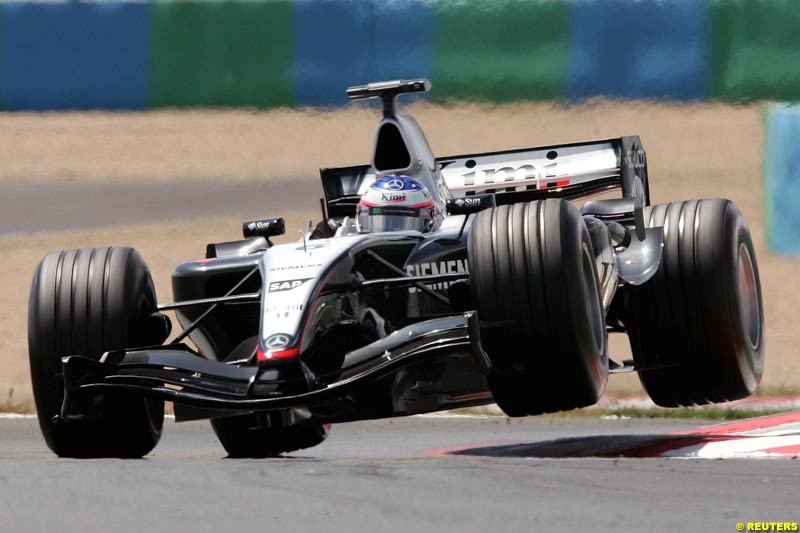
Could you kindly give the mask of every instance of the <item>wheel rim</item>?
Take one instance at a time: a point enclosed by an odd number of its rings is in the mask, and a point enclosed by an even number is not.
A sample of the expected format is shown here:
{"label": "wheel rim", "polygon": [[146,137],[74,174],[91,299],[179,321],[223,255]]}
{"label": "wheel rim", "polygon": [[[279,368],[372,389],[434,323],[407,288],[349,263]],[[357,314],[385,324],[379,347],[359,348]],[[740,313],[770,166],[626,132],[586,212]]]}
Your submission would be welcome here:
{"label": "wheel rim", "polygon": [[595,347],[600,354],[601,359],[604,351],[605,328],[602,309],[600,308],[599,293],[594,267],[594,256],[585,244],[583,247],[583,281],[591,330],[593,340]]}
{"label": "wheel rim", "polygon": [[738,256],[738,295],[740,316],[749,343],[754,350],[759,346],[761,338],[761,312],[754,266],[750,252],[746,245],[742,242],[739,247]]}

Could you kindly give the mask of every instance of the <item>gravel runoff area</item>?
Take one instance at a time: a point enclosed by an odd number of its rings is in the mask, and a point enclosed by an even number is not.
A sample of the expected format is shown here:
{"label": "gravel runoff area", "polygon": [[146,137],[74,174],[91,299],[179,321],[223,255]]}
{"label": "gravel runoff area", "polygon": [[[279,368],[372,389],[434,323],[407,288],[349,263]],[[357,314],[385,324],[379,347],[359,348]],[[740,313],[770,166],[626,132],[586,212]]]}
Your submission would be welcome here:
{"label": "gravel runoff area", "polygon": [[[115,215],[101,198],[87,192],[87,207],[96,210],[95,228],[0,236],[0,251],[4,258],[6,282],[0,288],[0,404],[31,405],[26,355],[26,310],[29,281],[36,263],[48,251],[64,248],[113,244],[139,247],[151,266],[162,301],[169,299],[169,272],[177,261],[202,256],[205,243],[237,239],[242,216],[237,216],[236,206],[216,207],[209,217],[207,206],[225,204],[225,183],[284,179],[286,190],[313,188],[317,167],[353,164],[368,161],[376,119],[376,111],[356,108],[337,111],[163,111],[143,113],[0,113],[0,181],[16,187],[44,187],[41,202],[59,208],[60,198],[46,192],[73,183],[91,191],[92,183],[124,182],[168,190],[175,181],[210,180],[220,186],[206,199],[177,197],[173,214],[152,222],[143,208],[142,222],[110,227]],[[492,107],[470,104],[448,107],[417,104],[409,107],[426,131],[435,153],[445,155],[547,144],[639,133],[649,154],[652,196],[656,202],[702,197],[724,196],[735,200],[749,220],[758,249],[767,318],[768,365],[764,383],[767,390],[800,389],[800,360],[795,356],[800,334],[792,319],[800,303],[800,293],[786,284],[800,272],[799,260],[767,254],[764,244],[761,174],[762,144],[761,108],[707,104],[681,105],[596,102],[567,107],[533,104]],[[311,218],[318,219],[315,196],[303,202],[291,195],[264,199],[264,214],[284,214],[292,240]],[[620,376],[613,379],[616,392],[636,392],[638,387],[634,376]],[[624,342],[613,343],[614,354],[625,352]]]}

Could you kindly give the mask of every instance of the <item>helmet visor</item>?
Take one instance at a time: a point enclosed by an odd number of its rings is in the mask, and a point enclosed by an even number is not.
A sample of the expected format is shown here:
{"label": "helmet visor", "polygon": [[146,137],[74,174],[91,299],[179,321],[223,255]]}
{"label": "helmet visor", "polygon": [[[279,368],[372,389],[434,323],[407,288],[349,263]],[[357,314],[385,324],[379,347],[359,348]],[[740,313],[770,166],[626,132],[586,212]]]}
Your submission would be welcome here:
{"label": "helmet visor", "polygon": [[362,231],[373,232],[380,232],[410,230],[424,231],[428,229],[432,220],[432,206],[419,207],[397,206],[368,206],[363,204],[358,206],[357,217]]}

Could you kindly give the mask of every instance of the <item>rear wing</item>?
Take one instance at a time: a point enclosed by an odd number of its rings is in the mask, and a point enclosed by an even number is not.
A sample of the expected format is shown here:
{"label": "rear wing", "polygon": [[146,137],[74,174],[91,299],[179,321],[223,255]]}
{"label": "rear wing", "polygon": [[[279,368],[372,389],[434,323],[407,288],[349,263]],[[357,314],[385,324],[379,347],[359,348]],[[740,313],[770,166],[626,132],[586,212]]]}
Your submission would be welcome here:
{"label": "rear wing", "polygon": [[[458,197],[480,194],[494,194],[496,206],[551,197],[573,199],[585,197],[617,189],[622,191],[623,198],[636,196],[635,177],[639,177],[643,185],[645,206],[650,204],[646,156],[638,135],[619,138],[506,151],[436,158],[436,163],[452,195]],[[368,165],[320,169],[328,217],[353,216],[359,199],[376,177],[374,170]]]}

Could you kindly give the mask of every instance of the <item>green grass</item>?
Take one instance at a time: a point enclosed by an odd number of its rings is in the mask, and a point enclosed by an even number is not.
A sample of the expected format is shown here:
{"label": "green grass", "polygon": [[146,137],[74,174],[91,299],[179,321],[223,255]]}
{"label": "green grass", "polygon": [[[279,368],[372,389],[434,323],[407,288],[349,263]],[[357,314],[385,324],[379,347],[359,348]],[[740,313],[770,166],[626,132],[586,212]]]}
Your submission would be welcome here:
{"label": "green grass", "polygon": [[759,386],[756,390],[753,396],[760,397],[769,397],[792,396],[800,396],[800,388],[792,385],[779,385],[775,386]]}
{"label": "green grass", "polygon": [[563,414],[570,416],[614,416],[632,418],[647,418],[651,419],[660,418],[687,419],[737,420],[780,413],[788,411],[781,409],[757,409],[749,408],[709,406],[705,407],[686,407],[670,409],[655,407],[628,407],[602,408],[586,410],[571,411]]}
{"label": "green grass", "polygon": [[[711,406],[674,408],[621,406],[623,407],[599,408],[588,408],[549,414],[540,416],[559,418],[591,418],[614,417],[637,419],[653,419],[657,418],[719,420],[738,420],[787,412],[787,409],[766,409]],[[450,412],[455,414],[468,415],[489,415],[485,407],[458,409]]]}

